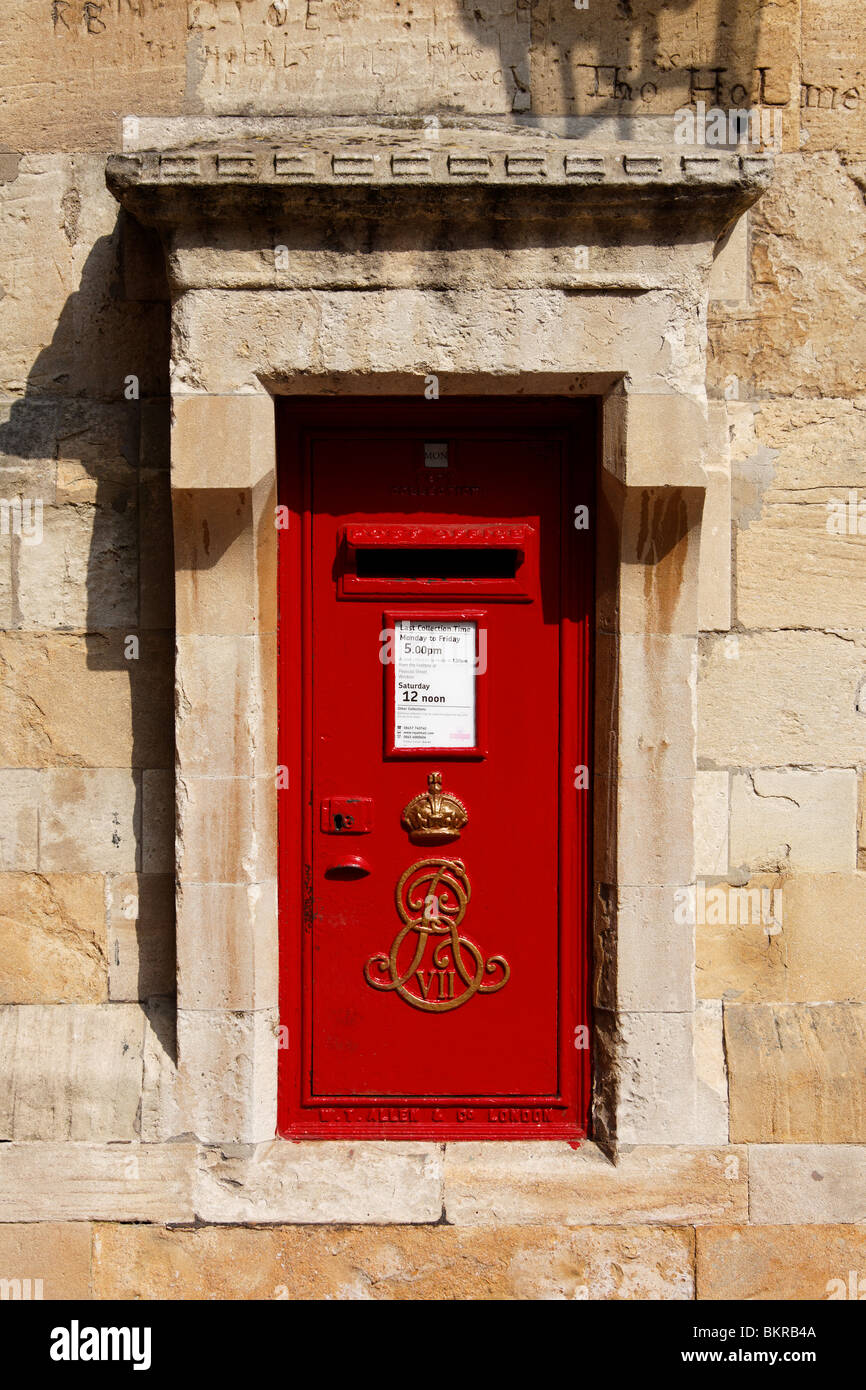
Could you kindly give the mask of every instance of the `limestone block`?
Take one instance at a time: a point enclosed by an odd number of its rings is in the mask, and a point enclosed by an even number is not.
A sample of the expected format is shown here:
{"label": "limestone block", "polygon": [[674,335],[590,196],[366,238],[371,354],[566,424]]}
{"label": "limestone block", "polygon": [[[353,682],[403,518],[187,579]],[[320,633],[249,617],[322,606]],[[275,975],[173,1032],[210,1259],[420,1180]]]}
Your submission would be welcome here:
{"label": "limestone block", "polygon": [[[650,634],[640,636],[624,633],[615,640],[619,656],[617,676],[619,693],[618,773],[623,778],[690,778],[694,773],[696,736],[694,694],[696,679],[696,648],[693,638]],[[599,639],[599,646],[614,640],[603,633]]]}
{"label": "limestone block", "polygon": [[195,1146],[189,1143],[160,1144],[66,1143],[0,1143],[0,1222],[41,1222],[48,1221],[189,1222],[193,1221],[192,1186]]}
{"label": "limestone block", "polygon": [[827,533],[828,521],[839,525],[838,509],[831,517],[827,507],[845,504],[844,525],[850,525],[851,506],[846,495],[813,493],[811,497],[791,504],[779,503],[766,505],[760,521],[737,538],[737,607],[740,620],[747,627],[764,628],[800,626],[813,628],[862,629],[866,626],[866,582],[864,578],[864,536],[856,533],[841,535]]}
{"label": "limestone block", "polygon": [[649,1146],[623,1147],[614,1166],[594,1144],[585,1143],[576,1151],[564,1143],[506,1142],[494,1144],[448,1143],[445,1151],[445,1210],[448,1223],[458,1226],[492,1226],[543,1223],[555,1226],[700,1224],[745,1219],[748,1209],[746,1151],[742,1149]]}
{"label": "limestone block", "polygon": [[605,466],[630,488],[645,488],[659,486],[674,488],[702,488],[706,482],[704,467],[707,461],[708,431],[706,408],[701,399],[679,394],[656,394],[614,391],[605,398],[603,416]]}
{"label": "limestone block", "polygon": [[250,490],[216,490],[174,491],[172,497],[176,566],[176,618],[178,634],[248,634],[257,631],[258,600],[252,500]]}
{"label": "limestone block", "polygon": [[602,390],[610,381],[612,362],[632,380],[634,393],[678,393],[702,396],[705,373],[702,326],[683,295],[664,288],[619,300],[617,315],[610,313],[610,295],[591,291],[565,296],[557,289],[506,289],[490,287],[482,291],[402,289],[358,294],[351,290],[254,292],[231,291],[230,313],[225,291],[193,289],[174,304],[173,389],[229,394],[261,391],[260,372],[286,383],[307,376],[314,362],[317,375],[381,376],[389,373],[417,379],[419,397],[428,372],[440,373],[440,389],[447,387],[449,373],[501,377],[555,373],[603,375]]}
{"label": "limestone block", "polygon": [[117,511],[123,510],[131,504],[137,484],[137,474],[133,466],[124,460],[100,459],[95,466],[78,458],[59,457],[56,464],[55,502],[57,506],[66,505],[96,504]]}
{"label": "limestone block", "polygon": [[704,771],[698,770],[695,777],[695,872],[699,875],[719,875],[727,872],[728,864],[729,778],[728,772]]}
{"label": "limestone block", "polygon": [[[251,487],[274,472],[275,453],[275,412],[273,399],[266,393],[221,395],[199,394],[175,395],[172,402],[171,467],[173,488],[231,489],[235,491]],[[208,439],[208,448],[202,452],[201,440]]]}
{"label": "limestone block", "polygon": [[866,1231],[849,1225],[818,1226],[776,1227],[718,1227],[697,1230],[697,1299],[722,1300],[816,1301],[829,1299],[862,1298],[864,1280],[862,1272],[866,1266]]}
{"label": "limestone block", "polygon": [[852,1002],[824,1004],[726,1004],[725,1009],[725,1039],[730,1081],[731,1137],[734,1142],[775,1143],[862,1143],[866,1137],[866,1004]]}
{"label": "limestone block", "polygon": [[40,773],[25,769],[0,769],[0,871],[13,870],[36,870],[39,840],[38,812],[40,793]]}
{"label": "limestone block", "polygon": [[866,360],[866,320],[862,309],[866,289],[866,207],[862,193],[835,154],[783,154],[777,158],[773,182],[752,211],[751,303],[731,310],[712,304],[708,324],[713,349],[708,358],[708,389],[720,397],[733,378],[741,399],[792,395],[851,399],[862,393]]}
{"label": "limestone block", "polygon": [[263,705],[263,671],[276,663],[276,634],[253,636],[197,636],[180,634],[177,640],[177,679],[180,720],[177,739],[178,765],[184,775],[215,776],[272,775],[277,764],[276,721],[266,720]]}
{"label": "limestone block", "polygon": [[724,1047],[722,1003],[715,1000],[697,1000],[694,1017],[694,1037],[697,1084],[696,1106],[697,1110],[696,1131],[704,1143],[727,1144],[729,1132],[728,1085]]}
{"label": "limestone block", "polygon": [[138,636],[138,657],[126,657],[135,650],[127,641],[129,634],[121,630],[112,632],[89,632],[85,637],[69,634],[5,632],[0,637],[0,759],[8,766],[40,767],[66,764],[101,767],[171,765],[172,758],[173,677],[171,643],[161,634],[146,633]]}
{"label": "limestone block", "polygon": [[784,627],[863,628],[866,605],[857,501],[866,487],[863,447],[866,439],[866,416],[856,402],[816,401],[762,404],[751,431],[743,433],[743,459],[738,462],[741,529],[737,541],[737,599],[739,619],[747,626]]}
{"label": "limestone block", "polygon": [[254,1143],[272,1139],[276,1129],[277,1018],[276,1009],[242,1012],[179,1009],[177,1020],[179,1079],[178,1100],[184,1131],[193,1133],[205,1143]]}
{"label": "limestone block", "polygon": [[693,1296],[693,1233],[664,1227],[573,1228],[563,1233],[544,1225],[488,1230],[396,1225],[343,1228],[290,1226],[262,1228],[206,1227],[187,1231],[107,1224],[96,1230],[93,1247],[95,1296],[102,1299],[264,1299],[365,1301],[590,1300],[686,1299]]}
{"label": "limestone block", "polygon": [[142,1011],[135,1005],[114,1004],[95,1007],[72,1004],[68,1005],[6,1005],[0,1008],[0,1030],[5,1063],[0,1079],[0,1135],[4,1140],[129,1141],[136,1137],[138,1107],[141,1093],[143,1022]]}
{"label": "limestone block", "polygon": [[107,881],[109,991],[112,1001],[135,1001],[173,993],[175,988],[175,941],[174,876],[165,874],[126,874],[109,877]]}
{"label": "limestone block", "polygon": [[657,1013],[688,1011],[692,1009],[694,996],[694,926],[676,911],[675,892],[669,885],[606,889],[599,894],[595,917],[595,1004],[602,1009]]}
{"label": "limestone block", "polygon": [[[611,484],[606,474],[602,481],[600,527],[614,549],[599,555],[600,582],[599,623],[603,630],[645,637],[650,635],[695,636],[698,623],[699,525],[704,496],[703,489],[662,488],[629,490]],[[611,562],[618,556],[620,565],[611,572]]]}
{"label": "limestone block", "polygon": [[438,1221],[442,1212],[442,1154],[440,1146],[421,1143],[352,1141],[290,1143],[277,1139],[236,1154],[205,1148],[200,1153],[195,1201],[198,1219],[215,1223],[294,1222],[301,1223],[428,1223]]}
{"label": "limestone block", "polygon": [[0,140],[18,149],[105,149],[115,144],[120,133],[117,112],[142,109],[165,112],[180,110],[185,84],[186,9],[149,2],[143,7],[90,7],[71,4],[46,7],[28,0],[10,13],[0,57],[0,80],[8,99],[0,114]]}
{"label": "limestone block", "polygon": [[866,152],[866,102],[863,90],[863,54],[866,49],[866,22],[862,8],[851,0],[802,0],[802,34],[801,123],[804,135],[808,134],[807,150],[836,149],[851,153]]}
{"label": "limestone block", "polygon": [[276,875],[276,797],[275,780],[273,774],[267,777],[249,778],[188,777],[178,782],[178,866],[183,878],[198,882],[249,883],[274,879]]}
{"label": "limestone block", "polygon": [[732,864],[757,871],[790,870],[797,872],[820,870],[842,872],[856,868],[857,776],[853,769],[816,772],[759,769],[751,773],[734,773],[731,788],[730,856]]}
{"label": "limestone block", "polygon": [[17,599],[20,618],[18,626],[27,629],[122,627],[134,628],[138,618],[136,542],[137,524],[134,507],[120,513],[89,506],[43,508],[42,539],[38,544],[20,546],[17,557]]}
{"label": "limestone block", "polygon": [[30,1280],[31,1297],[40,1297],[45,1300],[85,1300],[90,1298],[91,1243],[92,1231],[87,1223],[47,1223],[41,1224],[0,1224],[0,1286],[4,1286],[3,1281],[11,1281],[11,1296],[15,1297],[15,1281]]}
{"label": "limestone block", "polygon": [[594,801],[596,878],[602,882],[616,882],[624,886],[679,884],[689,882],[693,876],[693,778],[624,778],[616,789],[607,778],[597,778]]}
{"label": "limestone block", "polygon": [[830,1001],[866,997],[866,874],[802,874],[780,880],[778,875],[753,877],[742,891],[725,888],[727,901],[733,904],[735,892],[747,909],[723,914],[723,920],[712,920],[708,910],[696,927],[697,991],[702,997],[727,999],[734,1003]]}
{"label": "limestone block", "polygon": [[[165,469],[143,468],[140,473],[139,500],[139,586],[140,622],[142,629],[173,629],[175,589],[170,483],[169,473]],[[142,417],[142,433],[144,429],[144,411]],[[164,409],[168,413],[167,401]]]}
{"label": "limestone block", "polygon": [[175,774],[173,770],[162,768],[144,770],[142,777],[142,835],[141,866],[145,873],[158,875],[173,874],[175,865]]}
{"label": "limestone block", "polygon": [[134,872],[138,866],[140,823],[136,774],[122,769],[64,769],[46,769],[40,784],[39,837],[39,869],[44,872]]}
{"label": "limestone block", "polygon": [[178,902],[178,1003],[184,1009],[226,1010],[235,1011],[276,1008],[277,1002],[277,908],[276,881],[265,883],[240,884],[184,882]]}
{"label": "limestone block", "polygon": [[672,7],[657,0],[639,0],[625,8],[609,7],[540,6],[533,10],[531,75],[534,111],[589,116],[614,115],[620,118],[674,112],[699,99],[726,108],[749,105],[763,94],[764,101],[783,104],[786,118],[796,127],[796,88],[799,11],[797,0],[768,8],[759,0],[749,0],[720,23],[718,10],[712,4],[698,3]]}
{"label": "limestone block", "polygon": [[721,301],[730,304],[741,304],[748,299],[749,287],[749,216],[746,212],[716,245],[709,281],[709,302]]}
{"label": "limestone block", "polygon": [[143,1056],[143,1082],[140,1117],[141,1141],[147,1144],[165,1143],[185,1133],[178,1095],[177,1072],[176,1006],[174,998],[151,998],[145,1005],[145,1030]]}
{"label": "limestone block", "polygon": [[749,1150],[750,1176],[750,1218],[753,1222],[774,1225],[790,1224],[863,1223],[866,1219],[866,1149],[850,1143],[796,1146],[779,1144],[751,1146]]}
{"label": "limestone block", "polygon": [[698,756],[716,766],[783,767],[791,764],[831,767],[852,767],[863,759],[864,718],[857,708],[860,686],[866,671],[866,639],[823,632],[792,631],[788,632],[731,635],[731,639],[702,639],[698,708]]}
{"label": "limestone block", "polygon": [[106,937],[104,880],[101,875],[10,873],[0,875],[0,1004],[103,1003],[107,998],[108,965]]}
{"label": "limestone block", "polygon": [[[167,305],[131,303],[117,295],[119,242],[116,205],[104,182],[104,155],[26,155],[19,163],[16,177],[0,187],[0,257],[4,266],[4,346],[0,388],[11,395],[88,395],[125,405],[133,417],[138,405],[123,396],[128,375],[137,375],[141,395],[167,392]],[[65,458],[63,450],[51,450],[49,456]]]}
{"label": "limestone block", "polygon": [[346,6],[315,0],[305,6],[271,5],[268,0],[251,0],[238,11],[207,4],[196,5],[189,16],[190,92],[197,109],[234,114],[239,108],[264,113],[394,113],[454,110],[476,113],[506,113],[528,109],[530,9],[500,0],[470,10],[456,3],[415,5],[408,19],[400,11],[357,4]]}
{"label": "limestone block", "polygon": [[697,1133],[696,1074],[692,1016],[686,1013],[621,1013],[613,1017],[598,1009],[595,1015],[600,1053],[605,1059],[605,1074],[600,1083],[615,1094],[615,1131],[618,1144],[661,1144],[703,1142],[703,1136]]}

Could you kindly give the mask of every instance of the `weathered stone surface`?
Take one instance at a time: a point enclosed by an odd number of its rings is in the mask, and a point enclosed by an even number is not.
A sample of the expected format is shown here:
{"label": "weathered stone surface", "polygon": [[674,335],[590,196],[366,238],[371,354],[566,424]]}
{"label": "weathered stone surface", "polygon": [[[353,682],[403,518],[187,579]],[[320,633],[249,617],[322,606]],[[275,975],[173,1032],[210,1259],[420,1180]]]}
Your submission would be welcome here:
{"label": "weathered stone surface", "polygon": [[725,1041],[730,1080],[731,1137],[734,1142],[775,1143],[854,1143],[866,1141],[866,1003],[818,1004],[729,1004],[725,1006]]}
{"label": "weathered stone surface", "polygon": [[165,1299],[392,1300],[396,1301],[688,1299],[693,1296],[693,1233],[662,1227],[556,1231],[542,1226],[503,1227],[496,1231],[390,1225],[385,1229],[280,1228],[256,1229],[206,1227],[193,1231],[170,1231],[151,1226],[104,1226],[96,1229],[93,1243],[94,1295],[101,1299]]}
{"label": "weathered stone surface", "polygon": [[828,1001],[866,997],[866,874],[803,875],[781,878],[777,875],[753,876],[743,890],[732,890],[725,884],[726,902],[736,910],[718,914],[719,921],[706,910],[696,925],[697,991],[701,997],[744,1003]]}
{"label": "weathered stone surface", "polygon": [[193,1144],[110,1144],[64,1143],[0,1143],[0,1222],[37,1222],[50,1221],[189,1222],[193,1221],[192,1185],[195,1149]]}
{"label": "weathered stone surface", "polygon": [[694,815],[694,778],[665,778],[643,777],[623,780],[616,785],[606,778],[596,778],[594,800],[595,845],[594,850],[596,878],[602,882],[617,882],[625,886],[681,884],[692,880],[694,867],[693,831]]}
{"label": "weathered stone surface", "polygon": [[[231,489],[237,491],[255,486],[264,475],[262,470],[272,471],[275,430],[275,412],[273,399],[268,394],[240,394],[220,396],[191,394],[175,396],[172,405],[172,487],[177,488]],[[203,433],[212,441],[206,459],[202,460],[200,443]]]}
{"label": "weathered stone surface", "polygon": [[6,1005],[0,1008],[0,1054],[5,1059],[0,1079],[0,1139],[24,1141],[128,1141],[137,1137],[137,1116],[141,1092],[144,1019],[139,1006],[112,1004],[95,1007],[79,1005]]}
{"label": "weathered stone surface", "polygon": [[762,402],[759,408],[734,407],[738,441],[736,489],[740,529],[737,540],[737,609],[740,620],[746,627],[807,627],[841,629],[863,629],[866,605],[857,501],[866,486],[864,454],[866,419],[862,401],[814,401]]}
{"label": "weathered stone surface", "polygon": [[178,837],[179,865],[185,878],[199,882],[244,883],[271,880],[276,877],[276,790],[273,772],[270,776],[253,778],[185,777],[178,782]]}
{"label": "weathered stone surface", "polygon": [[712,4],[694,3],[674,9],[655,0],[640,0],[627,8],[577,10],[572,6],[540,6],[532,10],[532,78],[533,110],[591,115],[614,113],[622,118],[638,114],[676,111],[700,98],[725,108],[748,105],[759,98],[760,68],[765,68],[764,100],[785,104],[785,116],[796,126],[796,80],[799,7],[797,0],[770,7],[757,0],[738,6],[721,25],[718,12]]}
{"label": "weathered stone surface", "polygon": [[439,1221],[442,1211],[442,1159],[439,1145],[405,1142],[376,1142],[290,1143],[277,1139],[237,1153],[202,1148],[199,1159],[195,1201],[197,1217],[204,1222],[254,1222],[427,1223]]}
{"label": "weathered stone surface", "polygon": [[155,875],[173,874],[175,865],[175,772],[166,768],[151,768],[142,773],[142,804],[141,867],[145,873]]}
{"label": "weathered stone surface", "polygon": [[[170,482],[166,469],[144,468],[140,472],[139,495],[139,622],[145,631],[156,629],[173,629],[175,588]],[[147,402],[142,402],[142,451],[151,447],[144,437]],[[168,416],[167,403],[157,402],[164,410]]]}
{"label": "weathered stone surface", "polygon": [[595,1004],[602,1009],[657,1013],[688,1011],[692,1009],[694,994],[694,928],[686,913],[676,913],[675,890],[667,885],[602,889],[596,901],[594,921]]}
{"label": "weathered stone surface", "polygon": [[314,0],[306,6],[269,5],[268,0],[254,0],[241,11],[229,13],[210,5],[196,6],[190,17],[190,49],[196,60],[190,70],[197,105],[213,112],[237,112],[239,101],[256,112],[424,112],[453,108],[474,112],[509,112],[529,109],[530,11],[499,0],[471,12],[454,3],[420,4],[406,20],[401,13],[356,5],[342,7]]}
{"label": "weathered stone surface", "polygon": [[71,769],[46,770],[41,774],[39,812],[39,867],[43,872],[135,871],[139,857],[140,809],[138,805],[138,780],[133,772],[120,769]]}
{"label": "weathered stone surface", "polygon": [[15,870],[36,870],[39,844],[39,830],[38,813],[41,775],[31,769],[0,770],[0,871]]}
{"label": "weathered stone surface", "polygon": [[866,104],[863,85],[864,69],[863,55],[866,50],[866,21],[862,7],[851,0],[802,0],[801,39],[801,123],[804,134],[808,133],[808,150],[837,149],[852,153],[866,151]]}
{"label": "weathered stone surface", "polygon": [[731,575],[732,571],[731,536],[731,478],[727,415],[727,410],[716,401],[709,406],[710,439],[706,471],[707,483],[701,530],[698,606],[698,625],[701,630],[728,630],[731,625]]}
{"label": "weathered stone surface", "polygon": [[101,1003],[107,999],[108,967],[105,915],[105,884],[101,875],[7,873],[0,875],[0,1004]]}
{"label": "weathered stone surface", "polygon": [[236,1011],[276,1008],[278,979],[277,885],[275,881],[242,885],[184,883],[178,905],[178,1001],[181,1008]]}
{"label": "weathered stone surface", "polygon": [[140,1117],[140,1135],[142,1143],[149,1144],[163,1143],[185,1133],[178,1101],[177,1074],[176,1004],[174,998],[151,998],[145,1005],[145,1029],[143,1059],[143,1084]]}
{"label": "weathered stone surface", "polygon": [[749,1150],[750,1182],[750,1220],[758,1223],[779,1224],[851,1222],[862,1223],[866,1220],[866,1149],[850,1143],[797,1146],[775,1144],[751,1146]]}
{"label": "weathered stone surface", "polygon": [[696,1079],[696,1133],[704,1143],[723,1145],[728,1144],[729,1130],[728,1082],[724,1046],[722,1005],[720,1001],[698,1000],[695,1008],[694,1025]]}
{"label": "weathered stone surface", "polygon": [[112,1001],[135,1001],[172,993],[175,987],[175,939],[174,878],[168,874],[129,875],[109,876],[107,883],[109,990]]}
{"label": "weathered stone surface", "polygon": [[699,875],[719,875],[727,872],[729,860],[728,847],[729,815],[730,802],[729,791],[729,773],[722,771],[699,771],[695,774],[695,873]]}
{"label": "weathered stone surface", "polygon": [[65,765],[100,767],[170,766],[172,759],[171,721],[173,705],[172,651],[164,635],[148,633],[137,636],[137,657],[125,655],[135,650],[128,642],[129,634],[121,630],[107,633],[91,632],[85,636],[8,632],[0,635],[0,758],[6,766],[35,767]]}
{"label": "weathered stone surface", "polygon": [[39,545],[21,546],[17,560],[19,626],[26,629],[70,628],[134,627],[138,618],[136,571],[137,520],[134,508],[121,513],[89,506],[44,508],[43,515],[43,539]]}
{"label": "weathered stone surface", "polygon": [[183,715],[178,738],[179,768],[183,774],[209,777],[272,774],[277,763],[276,724],[262,718],[262,667],[276,664],[276,635],[248,636],[197,636],[180,634],[177,640],[177,670],[178,698]]}
{"label": "weathered stone surface", "polygon": [[256,563],[252,525],[252,497],[250,490],[216,490],[174,491],[172,495],[176,565],[176,621],[178,634],[248,634],[257,630],[258,601]]}
{"label": "weathered stone surface", "polygon": [[243,1012],[183,1009],[177,1015],[179,1080],[178,1101],[184,1130],[194,1134],[205,1143],[253,1143],[271,1140],[276,1132],[276,1099],[278,1022],[276,1008]]}
{"label": "weathered stone surface", "polygon": [[142,109],[163,113],[181,109],[185,80],[185,8],[149,0],[139,7],[97,7],[70,3],[47,7],[28,0],[11,12],[0,49],[0,78],[5,97],[0,113],[0,141],[19,149],[102,149],[113,146],[119,138],[118,112]]}
{"label": "weathered stone surface", "polygon": [[3,1281],[11,1281],[10,1294],[2,1297],[16,1296],[15,1280],[30,1280],[31,1297],[41,1296],[45,1300],[87,1300],[90,1296],[91,1246],[92,1232],[87,1223],[47,1223],[41,1224],[0,1224],[0,1287],[7,1287]]}
{"label": "weathered stone surface", "polygon": [[788,631],[703,639],[698,702],[698,753],[708,764],[765,768],[797,764],[801,766],[850,767],[859,764],[863,756],[864,716],[858,709],[861,682],[866,672],[866,639],[827,632]]}
{"label": "weathered stone surface", "polygon": [[615,1166],[591,1143],[574,1150],[564,1143],[502,1143],[492,1144],[448,1143],[445,1158],[445,1209],[447,1221],[458,1226],[533,1223],[552,1223],[558,1226],[665,1224],[675,1225],[747,1219],[747,1169],[745,1148],[622,1147]]}
{"label": "weathered stone surface", "polygon": [[[845,1226],[802,1227],[718,1227],[697,1230],[696,1263],[697,1299],[702,1300],[767,1300],[778,1301],[862,1298],[866,1260],[866,1230]],[[803,1342],[804,1348],[814,1348],[813,1342]]]}
{"label": "weathered stone surface", "polygon": [[862,193],[834,154],[800,154],[779,155],[772,186],[752,211],[752,304],[727,311],[720,305],[711,306],[709,326],[714,348],[708,363],[708,383],[719,395],[734,377],[741,397],[763,395],[850,398],[862,393],[866,360],[866,330],[863,307],[866,285],[866,210]]}
{"label": "weathered stone surface", "polygon": [[[609,295],[591,291],[565,297],[558,289],[488,289],[475,291],[402,289],[362,295],[348,291],[259,293],[250,291],[203,290],[186,293],[174,308],[175,391],[208,391],[219,395],[261,390],[262,363],[277,380],[304,379],[315,361],[318,376],[397,374],[405,391],[408,378],[416,382],[420,399],[425,376],[434,369],[440,376],[440,391],[448,391],[449,374],[470,375],[493,376],[533,376],[575,371],[574,343],[581,343],[580,372],[602,374],[602,389],[610,380],[612,361],[630,374],[635,393],[696,393],[704,390],[702,347],[697,316],[688,312],[682,295],[663,288],[618,300],[618,314],[610,315]],[[645,540],[648,547],[668,538],[683,509],[678,499],[653,498],[653,533]],[[656,600],[664,619],[671,607],[673,577],[683,567],[678,552],[670,560],[670,578]],[[649,630],[667,631],[683,629],[659,626]]]}
{"label": "weathered stone surface", "polygon": [[731,787],[730,855],[733,866],[751,871],[848,871],[857,867],[857,777],[854,769],[816,772],[763,770],[734,774]]}
{"label": "weathered stone surface", "polygon": [[692,1018],[689,1013],[640,1012],[611,1015],[596,1009],[595,1014],[597,1067],[603,1070],[598,1084],[616,1091],[615,1133],[620,1144],[660,1144],[704,1142],[704,1136],[698,1132],[697,1080]]}

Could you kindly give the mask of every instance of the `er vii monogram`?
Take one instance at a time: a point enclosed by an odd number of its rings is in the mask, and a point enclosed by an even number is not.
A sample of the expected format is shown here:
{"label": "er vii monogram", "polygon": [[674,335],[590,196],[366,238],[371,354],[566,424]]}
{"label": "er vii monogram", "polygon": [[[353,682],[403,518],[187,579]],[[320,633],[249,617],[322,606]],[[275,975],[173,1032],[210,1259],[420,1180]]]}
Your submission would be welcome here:
{"label": "er vii monogram", "polygon": [[[485,961],[478,947],[458,931],[471,895],[470,884],[462,861],[430,858],[417,861],[402,875],[396,887],[396,907],[403,924],[394,939],[389,952],[372,956],[363,968],[367,983],[378,990],[393,991],[414,1008],[433,1013],[448,1012],[466,1003],[476,994],[494,994],[508,982],[511,968],[503,956],[493,956]],[[499,975],[484,984],[485,976]]]}

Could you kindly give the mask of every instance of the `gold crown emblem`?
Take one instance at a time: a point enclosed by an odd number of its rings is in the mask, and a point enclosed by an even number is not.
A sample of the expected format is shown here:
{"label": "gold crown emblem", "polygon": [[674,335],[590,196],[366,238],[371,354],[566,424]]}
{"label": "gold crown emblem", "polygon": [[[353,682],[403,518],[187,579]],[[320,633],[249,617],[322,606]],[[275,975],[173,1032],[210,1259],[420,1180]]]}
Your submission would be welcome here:
{"label": "gold crown emblem", "polygon": [[411,800],[403,810],[401,824],[414,843],[434,843],[459,837],[461,831],[468,821],[468,815],[465,805],[456,797],[442,791],[442,775],[439,771],[428,774],[428,789]]}

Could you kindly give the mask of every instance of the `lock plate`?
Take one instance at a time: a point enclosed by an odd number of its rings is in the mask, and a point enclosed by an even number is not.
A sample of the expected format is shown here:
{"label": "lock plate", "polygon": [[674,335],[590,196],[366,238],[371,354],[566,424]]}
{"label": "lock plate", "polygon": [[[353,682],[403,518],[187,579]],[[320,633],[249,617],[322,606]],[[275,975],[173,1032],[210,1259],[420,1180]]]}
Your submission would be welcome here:
{"label": "lock plate", "polygon": [[373,825],[373,799],[368,797],[334,797],[321,800],[320,805],[320,827],[323,832],[333,834],[358,834],[371,832]]}

